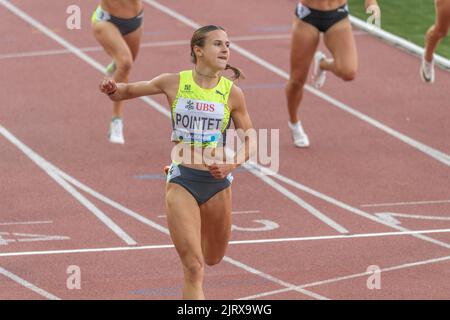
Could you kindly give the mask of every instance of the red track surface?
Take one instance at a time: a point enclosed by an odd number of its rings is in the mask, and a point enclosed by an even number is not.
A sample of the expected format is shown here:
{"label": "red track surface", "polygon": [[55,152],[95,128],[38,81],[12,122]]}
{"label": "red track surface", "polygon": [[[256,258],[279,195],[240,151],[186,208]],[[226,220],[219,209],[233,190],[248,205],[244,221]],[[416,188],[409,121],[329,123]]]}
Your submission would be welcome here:
{"label": "red track surface", "polygon": [[[0,125],[39,155],[78,181],[138,214],[164,227],[164,182],[161,170],[169,161],[171,145],[168,141],[170,126],[168,119],[141,100],[126,102],[125,146],[109,145],[106,136],[111,104],[97,89],[102,74],[72,53],[6,57],[20,53],[65,49],[0,4],[1,32],[0,60],[2,97]],[[241,83],[255,128],[280,128],[280,174],[354,208],[353,212],[274,179],[283,187],[354,234],[398,232],[394,227],[354,214],[355,210],[367,216],[382,212],[438,217],[444,220],[401,218],[401,227],[411,230],[450,229],[450,173],[447,165],[357,118],[310,93],[306,93],[300,114],[313,145],[305,151],[293,148],[287,128],[283,78],[235,52],[231,63],[244,69],[247,79]],[[106,252],[12,255],[25,252],[123,247],[128,245],[12,143],[0,135],[1,172],[0,237],[11,242],[0,246],[0,299],[38,299],[46,297],[3,275],[5,270],[61,299],[172,299],[181,297],[182,272],[174,248],[162,248]],[[290,285],[307,285],[308,294],[290,290],[262,297],[268,299],[313,299],[313,293],[329,299],[450,299],[449,260],[437,261],[429,260],[449,256],[450,236],[448,231],[417,237],[410,235],[242,244],[231,244],[226,256],[247,266],[225,262],[206,270],[205,291],[209,299],[238,299],[285,288]],[[356,82],[344,83],[330,76],[323,92],[399,132],[445,154],[450,154],[448,93],[450,74],[437,70],[437,82],[433,87],[422,84],[418,75],[419,59],[359,32],[357,41],[360,57],[360,69]],[[206,0],[176,1],[165,0],[160,3],[200,24],[214,23],[224,26],[231,37],[283,34],[286,38],[235,42],[284,71],[288,71],[289,33],[294,1],[228,1],[228,7],[240,6],[229,15],[223,8],[223,2]],[[233,189],[233,211],[255,211],[234,215],[234,224],[242,229],[262,226],[253,220],[270,220],[279,226],[271,231],[234,231],[232,241],[247,240],[340,235],[337,231],[248,171],[236,171]],[[49,1],[11,0],[12,4],[76,47],[98,47],[90,31],[89,17],[97,2],[93,0],[72,0]],[[176,72],[190,67],[188,44],[143,47],[133,70],[132,81],[149,79],[163,72]],[[137,244],[129,247],[172,244],[167,235],[128,216],[76,187],[82,195],[123,229]],[[147,4],[143,43],[189,39],[193,29]],[[368,290],[366,283],[370,274],[340,279],[365,272],[371,264],[382,268],[401,267],[381,273],[381,290]],[[65,27],[67,6],[77,4],[82,8],[82,30],[69,30]],[[66,285],[70,264],[81,268],[81,290],[69,290]],[[85,54],[104,65],[110,60],[100,49]],[[66,237],[55,240],[24,241],[32,234]],[[442,200],[430,203],[374,206],[363,205],[421,201]],[[250,272],[249,267],[264,273],[265,278]],[[256,9],[270,14],[248,14]],[[417,266],[406,264],[427,261]],[[161,96],[157,101],[166,106]]]}

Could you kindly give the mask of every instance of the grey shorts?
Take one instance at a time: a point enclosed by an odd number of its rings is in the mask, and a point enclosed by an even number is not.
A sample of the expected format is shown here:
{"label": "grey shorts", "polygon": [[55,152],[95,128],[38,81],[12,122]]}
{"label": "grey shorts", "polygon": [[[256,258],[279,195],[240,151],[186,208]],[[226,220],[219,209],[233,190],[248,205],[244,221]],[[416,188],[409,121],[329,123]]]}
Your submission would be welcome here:
{"label": "grey shorts", "polygon": [[204,204],[216,194],[230,186],[233,179],[231,172],[225,179],[217,179],[208,171],[189,168],[181,165],[172,164],[167,175],[167,183],[174,183],[180,185],[192,195],[199,205]]}
{"label": "grey shorts", "polygon": [[135,17],[127,19],[117,17],[110,14],[99,6],[94,12],[92,18],[92,22],[94,23],[98,21],[106,21],[111,23],[115,25],[123,36],[133,32],[137,30],[142,24],[143,18],[143,11]]}
{"label": "grey shorts", "polygon": [[321,32],[325,33],[335,24],[344,19],[348,17],[349,13],[348,5],[345,4],[338,8],[334,10],[326,11],[322,11],[309,8],[305,6],[300,3],[298,3],[296,7],[295,14],[299,19],[314,26],[316,28]]}

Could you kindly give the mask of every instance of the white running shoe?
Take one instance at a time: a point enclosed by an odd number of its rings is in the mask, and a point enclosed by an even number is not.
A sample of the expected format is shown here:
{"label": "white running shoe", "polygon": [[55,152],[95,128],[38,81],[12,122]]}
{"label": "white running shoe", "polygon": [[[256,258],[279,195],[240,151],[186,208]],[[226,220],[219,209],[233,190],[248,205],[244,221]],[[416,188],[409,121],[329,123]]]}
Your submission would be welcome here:
{"label": "white running shoe", "polygon": [[121,118],[114,118],[111,122],[110,126],[109,135],[109,141],[112,143],[123,144],[125,143],[123,133],[123,122]]}
{"label": "white running shoe", "polygon": [[111,77],[113,77],[116,70],[116,65],[114,61],[113,61],[106,67],[105,72],[106,76]]}
{"label": "white running shoe", "polygon": [[292,122],[288,121],[289,128],[290,128],[295,147],[303,148],[308,147],[310,144],[309,139],[305,132],[304,131],[300,121],[295,124],[291,124],[291,123]]}
{"label": "white running shoe", "polygon": [[422,57],[422,62],[420,71],[420,75],[422,79],[425,83],[429,83],[431,84],[435,82],[435,75],[434,64],[434,60],[431,62],[426,61],[425,57]]}
{"label": "white running shoe", "polygon": [[313,80],[313,85],[316,89],[320,89],[324,84],[326,79],[326,71],[321,69],[320,66],[320,62],[327,57],[325,55],[322,51],[317,51],[315,54],[314,59]]}

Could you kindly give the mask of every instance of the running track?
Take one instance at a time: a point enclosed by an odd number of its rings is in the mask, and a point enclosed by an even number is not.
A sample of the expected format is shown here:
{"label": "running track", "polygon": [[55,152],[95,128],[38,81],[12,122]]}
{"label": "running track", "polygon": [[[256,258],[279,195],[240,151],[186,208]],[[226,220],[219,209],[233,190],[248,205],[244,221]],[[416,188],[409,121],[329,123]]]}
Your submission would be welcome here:
{"label": "running track", "polygon": [[[418,75],[419,59],[361,32],[355,32],[361,61],[357,81],[344,83],[330,76],[322,92],[308,89],[300,113],[312,141],[312,147],[303,151],[292,146],[286,124],[284,89],[288,68],[290,24],[295,1],[228,1],[231,14],[226,14],[221,1],[200,0],[184,1],[149,1],[145,4],[145,32],[141,51],[132,73],[132,81],[149,79],[163,72],[176,72],[190,67],[188,41],[196,24],[218,24],[225,27],[234,44],[231,63],[244,69],[248,79],[241,82],[255,128],[280,128],[279,169],[277,175],[261,176],[259,167],[249,166],[236,172],[233,188],[233,238],[224,262],[213,268],[206,268],[205,291],[209,299],[448,299],[450,290],[450,135],[448,99],[449,74],[438,69],[436,85],[422,85]],[[92,0],[53,1],[50,9],[48,0],[0,0],[1,35],[0,60],[0,83],[2,98],[0,117],[1,190],[0,213],[0,299],[176,299],[180,297],[182,278],[180,263],[168,237],[164,215],[164,178],[160,169],[170,161],[169,125],[166,102],[161,98],[130,101],[126,105],[125,131],[126,145],[120,146],[108,144],[106,137],[111,103],[96,90],[102,77],[100,69],[110,61],[91,36],[89,17],[97,2]],[[82,9],[82,30],[68,30],[66,8],[74,3]],[[81,273],[81,289],[68,289],[68,266],[78,266]],[[381,268],[381,289],[368,290],[369,265]],[[270,14],[251,14],[256,8]]]}

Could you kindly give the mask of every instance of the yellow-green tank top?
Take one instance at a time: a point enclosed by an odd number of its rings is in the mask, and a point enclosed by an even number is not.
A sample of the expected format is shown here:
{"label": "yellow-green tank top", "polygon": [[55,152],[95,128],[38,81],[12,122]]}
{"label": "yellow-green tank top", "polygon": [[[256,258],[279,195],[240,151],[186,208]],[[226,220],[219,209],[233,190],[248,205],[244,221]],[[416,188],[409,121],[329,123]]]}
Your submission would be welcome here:
{"label": "yellow-green tank top", "polygon": [[222,76],[217,86],[211,89],[205,89],[198,86],[193,79],[193,71],[189,70],[180,72],[179,88],[176,96],[172,104],[171,112],[173,129],[172,134],[172,141],[187,143],[195,146],[210,147],[224,146],[226,142],[226,131],[230,125],[230,112],[228,104],[229,97],[233,83],[232,81]]}

